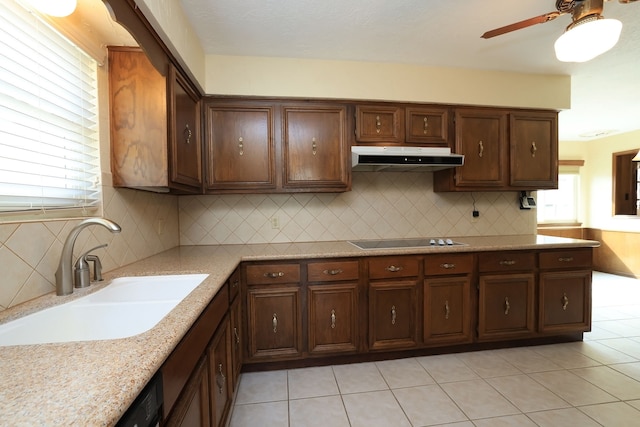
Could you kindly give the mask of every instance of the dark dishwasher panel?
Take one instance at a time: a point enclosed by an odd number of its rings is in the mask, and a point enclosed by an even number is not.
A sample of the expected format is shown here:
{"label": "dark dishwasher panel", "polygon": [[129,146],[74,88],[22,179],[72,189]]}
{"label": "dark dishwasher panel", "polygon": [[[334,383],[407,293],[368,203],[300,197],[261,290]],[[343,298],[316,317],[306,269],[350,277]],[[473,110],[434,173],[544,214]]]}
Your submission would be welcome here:
{"label": "dark dishwasher panel", "polygon": [[116,425],[118,427],[152,427],[159,426],[161,421],[163,400],[162,385],[162,376],[158,372],[150,381]]}

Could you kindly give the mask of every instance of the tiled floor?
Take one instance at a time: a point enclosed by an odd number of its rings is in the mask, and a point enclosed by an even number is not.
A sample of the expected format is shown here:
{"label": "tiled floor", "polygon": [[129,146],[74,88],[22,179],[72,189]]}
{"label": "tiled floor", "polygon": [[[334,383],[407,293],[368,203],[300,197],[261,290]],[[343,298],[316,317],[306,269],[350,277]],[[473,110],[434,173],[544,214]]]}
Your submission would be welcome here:
{"label": "tiled floor", "polygon": [[586,334],[584,342],[412,358],[380,362],[242,374],[230,427],[294,427],[457,426],[461,427],[540,426],[545,427],[640,426],[640,280],[632,279],[595,272],[593,283],[593,331]]}

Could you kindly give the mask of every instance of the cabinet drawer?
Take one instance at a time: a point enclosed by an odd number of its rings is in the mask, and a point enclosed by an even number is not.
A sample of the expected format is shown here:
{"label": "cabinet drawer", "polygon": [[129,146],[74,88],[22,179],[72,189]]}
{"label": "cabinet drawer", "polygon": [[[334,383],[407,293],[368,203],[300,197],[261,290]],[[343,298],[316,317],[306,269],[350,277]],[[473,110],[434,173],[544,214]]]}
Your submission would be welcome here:
{"label": "cabinet drawer", "polygon": [[308,265],[307,281],[311,282],[344,281],[358,279],[358,261],[354,260],[352,261],[335,261],[312,263]]}
{"label": "cabinet drawer", "polygon": [[417,276],[419,271],[419,262],[418,258],[410,257],[377,257],[369,260],[369,279],[381,279],[403,277],[410,277]]}
{"label": "cabinet drawer", "polygon": [[265,264],[263,265],[250,265],[246,267],[246,280],[248,285],[253,285],[281,283],[296,283],[300,281],[300,268],[298,264]]}
{"label": "cabinet drawer", "polygon": [[557,251],[541,252],[539,255],[539,265],[541,269],[577,268],[590,267],[592,262],[592,253],[591,249],[581,250],[571,250]]}
{"label": "cabinet drawer", "polygon": [[533,253],[525,252],[510,251],[508,252],[497,252],[479,253],[478,264],[479,272],[487,272],[492,271],[496,272],[507,271],[534,270],[535,266],[535,256]]}
{"label": "cabinet drawer", "polygon": [[465,274],[473,271],[473,254],[439,254],[437,255],[430,255],[425,258],[425,276],[444,275]]}

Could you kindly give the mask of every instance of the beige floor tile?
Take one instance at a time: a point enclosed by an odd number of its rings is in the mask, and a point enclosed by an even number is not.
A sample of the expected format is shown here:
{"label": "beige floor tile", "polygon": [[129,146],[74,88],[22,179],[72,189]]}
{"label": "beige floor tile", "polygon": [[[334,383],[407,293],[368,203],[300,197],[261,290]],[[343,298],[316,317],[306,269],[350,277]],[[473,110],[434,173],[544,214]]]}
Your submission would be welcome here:
{"label": "beige floor tile", "polygon": [[464,422],[460,422],[443,424],[438,425],[437,427],[475,427],[473,423],[470,421],[462,421]]}
{"label": "beige floor tile", "polygon": [[598,362],[603,364],[624,363],[636,361],[636,359],[626,354],[598,342],[590,341],[585,342],[576,342],[567,344],[567,347],[573,349]]}
{"label": "beige floor tile", "polygon": [[405,388],[393,390],[395,396],[413,426],[427,426],[464,421],[468,420],[466,416],[441,388],[437,385],[428,385],[419,387]]}
{"label": "beige floor tile", "polygon": [[458,359],[462,361],[474,371],[480,378],[488,378],[501,376],[514,375],[522,373],[518,369],[501,357],[497,351],[481,351],[479,352],[471,352],[458,354]]}
{"label": "beige floor tile", "polygon": [[236,404],[243,404],[282,401],[288,400],[287,381],[287,371],[270,371],[268,372],[260,372],[244,373],[241,375],[239,387],[236,400]]}
{"label": "beige floor tile", "polygon": [[634,340],[629,338],[615,338],[611,339],[605,339],[598,342],[604,345],[613,348],[634,358],[640,360],[640,342]]}
{"label": "beige floor tile", "polygon": [[575,408],[568,408],[562,409],[531,413],[527,414],[539,427],[566,427],[570,426],[591,427],[600,427],[600,425],[586,415]]}
{"label": "beige floor tile", "polygon": [[480,420],[475,420],[474,423],[476,427],[537,427],[535,423],[525,415],[513,415],[511,416],[499,417]]}
{"label": "beige floor tile", "polygon": [[574,370],[570,371],[621,400],[625,400],[640,399],[640,382],[606,366],[587,368]]}
{"label": "beige floor tile", "polygon": [[305,399],[291,400],[289,405],[290,417],[290,427],[348,427],[350,426],[342,400],[340,396],[326,396],[324,397],[317,397]]}
{"label": "beige floor tile", "polygon": [[600,363],[592,359],[573,349],[568,344],[552,344],[554,345],[538,346],[532,349],[537,352],[537,353],[549,359],[560,366],[565,369],[570,369],[594,366],[600,365]]}
{"label": "beige floor tile", "polygon": [[595,405],[580,407],[579,409],[594,419],[604,427],[637,427],[640,423],[640,411],[633,407],[623,402],[619,402],[613,403]]}
{"label": "beige floor tile", "polygon": [[568,371],[553,371],[551,372],[538,373],[530,374],[529,376],[570,404],[575,406],[611,402],[619,400],[580,377]]}
{"label": "beige floor tile", "polygon": [[512,376],[493,378],[485,380],[519,409],[523,412],[530,412],[554,409],[565,408],[570,406],[569,404],[532,379],[525,375]]}
{"label": "beige floor tile", "polygon": [[483,418],[494,417],[519,414],[521,412],[487,383],[483,380],[473,380],[442,384],[441,387],[449,396],[471,420]]}
{"label": "beige floor tile", "polygon": [[496,351],[501,357],[524,373],[542,372],[562,369],[562,367],[551,360],[537,353],[532,348],[524,347],[519,348],[515,348],[498,350]]}
{"label": "beige floor tile", "polygon": [[453,354],[454,355],[442,355],[430,356],[415,358],[427,371],[432,378],[438,383],[442,383],[478,379],[479,377],[476,373],[469,368],[465,363],[458,359],[457,355]]}
{"label": "beige floor tile", "polygon": [[333,367],[334,372],[338,385],[341,394],[345,394],[384,390],[388,390],[389,388],[382,375],[374,363],[358,363],[360,364],[338,365]]}
{"label": "beige floor tile", "polygon": [[390,388],[414,387],[424,385],[435,384],[435,382],[421,365],[413,358],[400,359],[376,362],[376,365],[386,381]]}
{"label": "beige floor tile", "polygon": [[640,382],[640,362],[634,362],[632,363],[627,363],[610,365],[611,368],[628,376]]}
{"label": "beige floor tile", "polygon": [[633,400],[625,402],[630,405],[639,410],[640,410],[640,400]]}
{"label": "beige floor tile", "polygon": [[390,390],[344,395],[343,398],[344,404],[352,427],[409,427],[411,426],[404,413]]}
{"label": "beige floor tile", "polygon": [[317,367],[296,369],[288,371],[288,377],[289,399],[296,399],[325,396],[338,395],[339,393],[333,370],[330,366],[325,367]]}
{"label": "beige floor tile", "polygon": [[231,416],[229,427],[254,427],[258,426],[281,427],[289,427],[288,401],[275,402],[241,405],[236,405]]}

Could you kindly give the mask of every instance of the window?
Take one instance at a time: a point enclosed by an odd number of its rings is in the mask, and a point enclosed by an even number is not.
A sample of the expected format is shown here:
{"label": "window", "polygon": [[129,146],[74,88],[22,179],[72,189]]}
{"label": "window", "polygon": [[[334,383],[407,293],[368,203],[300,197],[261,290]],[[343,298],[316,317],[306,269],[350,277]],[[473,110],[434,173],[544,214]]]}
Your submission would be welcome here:
{"label": "window", "polygon": [[64,216],[85,216],[97,208],[99,201],[99,165],[97,83],[96,62],[50,26],[12,1],[0,2],[0,212],[29,212],[47,213],[64,209]]}
{"label": "window", "polygon": [[554,190],[541,190],[537,192],[537,220],[539,224],[550,223],[575,224],[579,224],[579,210],[580,180],[579,169],[575,166],[566,166],[560,165],[559,169],[558,184],[558,189]]}

